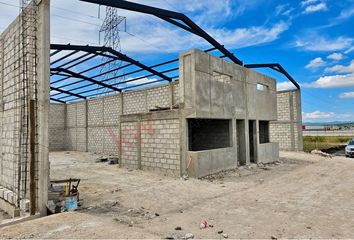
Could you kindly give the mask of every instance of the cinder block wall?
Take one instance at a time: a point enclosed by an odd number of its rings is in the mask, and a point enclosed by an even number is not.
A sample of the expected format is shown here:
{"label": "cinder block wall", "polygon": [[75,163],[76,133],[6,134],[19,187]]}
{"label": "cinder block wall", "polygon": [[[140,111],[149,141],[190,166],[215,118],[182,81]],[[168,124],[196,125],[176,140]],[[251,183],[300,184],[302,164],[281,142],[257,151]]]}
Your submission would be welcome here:
{"label": "cinder block wall", "polygon": [[66,106],[63,104],[51,104],[50,107],[50,115],[49,113],[50,118],[49,123],[50,121],[49,136],[49,147],[51,151],[58,151],[65,150],[66,148],[66,135],[65,130],[66,132],[65,125],[65,116]]}
{"label": "cinder block wall", "polygon": [[301,103],[301,96],[299,90],[290,90],[288,91],[281,91],[277,92],[277,105],[278,117],[277,121],[271,122],[270,127],[270,138],[272,142],[279,142],[279,146],[280,150],[293,151],[303,151],[302,128]]}
{"label": "cinder block wall", "polygon": [[[163,85],[124,93],[101,97],[90,100],[64,104],[51,104],[50,121],[50,134],[58,133],[58,129],[65,129],[62,133],[54,136],[50,136],[50,151],[62,150],[87,151],[96,153],[117,155],[119,151],[118,146],[120,138],[120,128],[129,130],[131,126],[120,125],[120,119],[121,115],[148,113],[152,109],[159,107],[168,107],[172,104],[170,85]],[[174,104],[179,103],[178,87],[178,83],[172,83]]]}
{"label": "cinder block wall", "polygon": [[[0,206],[12,216],[18,216],[20,207],[25,210],[21,203],[28,198],[35,203],[30,208],[36,212],[44,213],[47,195],[48,157],[48,132],[49,86],[48,82],[49,74],[49,0],[44,0],[37,3],[31,2],[13,22],[0,34]],[[35,111],[37,115],[35,119],[36,131],[35,145],[36,149],[34,156],[34,168],[30,168],[30,153],[29,124],[26,120],[29,115],[30,103],[23,100],[29,97],[35,102]],[[35,188],[30,188],[30,169],[33,169]],[[21,24],[21,16],[25,12],[27,22]],[[27,93],[37,91],[36,99]],[[27,62],[27,68],[25,69],[23,61]],[[24,40],[26,47],[22,49]],[[24,85],[27,80],[29,85]],[[24,75],[22,71],[27,71]],[[23,58],[26,53],[26,59]]]}
{"label": "cinder block wall", "polygon": [[130,167],[162,172],[168,174],[178,176],[180,175],[180,121],[178,117],[179,111],[177,110],[167,110],[169,111],[141,114],[127,115],[122,117],[121,130],[121,140],[122,146],[121,153],[122,165]]}

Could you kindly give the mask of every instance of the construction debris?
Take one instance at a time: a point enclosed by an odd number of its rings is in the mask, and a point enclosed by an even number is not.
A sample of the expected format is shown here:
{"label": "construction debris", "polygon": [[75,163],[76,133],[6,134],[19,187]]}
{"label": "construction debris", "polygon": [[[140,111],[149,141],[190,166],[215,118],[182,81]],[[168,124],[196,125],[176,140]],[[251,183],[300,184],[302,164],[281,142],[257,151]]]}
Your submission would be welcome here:
{"label": "construction debris", "polygon": [[187,233],[184,237],[183,239],[193,239],[194,237],[195,236],[191,233]]}
{"label": "construction debris", "polygon": [[69,178],[71,179],[51,181],[50,186],[48,190],[48,199],[47,208],[50,214],[58,213],[68,211],[73,211],[77,210],[80,205],[80,201],[78,187],[80,183],[80,179],[75,179]]}

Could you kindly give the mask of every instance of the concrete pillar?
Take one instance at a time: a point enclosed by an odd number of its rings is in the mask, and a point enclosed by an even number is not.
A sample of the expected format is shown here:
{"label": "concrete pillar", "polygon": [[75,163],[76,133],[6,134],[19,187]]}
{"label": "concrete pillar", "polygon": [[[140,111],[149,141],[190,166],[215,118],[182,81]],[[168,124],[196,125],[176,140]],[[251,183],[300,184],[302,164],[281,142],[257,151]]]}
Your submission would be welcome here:
{"label": "concrete pillar", "polygon": [[85,99],[85,142],[86,146],[85,147],[87,153],[88,151],[88,101],[89,100]]}
{"label": "concrete pillar", "polygon": [[180,124],[180,172],[181,176],[187,174],[186,168],[187,166],[186,153],[188,150],[188,126],[186,118],[185,118],[182,113],[179,120]]}
{"label": "concrete pillar", "polygon": [[39,3],[38,24],[38,32],[37,47],[38,59],[37,70],[38,78],[37,76],[38,84],[38,126],[38,160],[39,164],[38,169],[39,172],[38,177],[38,205],[41,216],[45,216],[47,214],[47,210],[46,206],[48,199],[49,169],[49,120],[50,102],[49,98],[50,86],[50,0],[43,0]]}
{"label": "concrete pillar", "polygon": [[235,167],[236,166],[238,165],[237,146],[238,144],[237,141],[237,132],[236,119],[233,118],[231,121],[230,133],[232,146],[234,150]]}
{"label": "concrete pillar", "polygon": [[170,104],[170,109],[173,109],[174,102],[174,98],[173,93],[174,85],[171,81],[168,86],[169,86],[169,90]]}
{"label": "concrete pillar", "polygon": [[119,137],[118,135],[119,143],[119,147],[118,145],[119,153],[118,151],[119,159],[119,167],[122,167],[123,163],[122,165],[122,129],[121,125],[122,125],[121,121],[121,117],[124,113],[124,95],[122,91],[120,94],[120,106],[121,114],[119,116]]}
{"label": "concrete pillar", "polygon": [[247,119],[245,119],[245,127],[244,129],[245,133],[244,131],[245,137],[245,155],[246,165],[249,165],[250,163],[250,148],[249,144],[250,140],[249,131],[249,120]]}
{"label": "concrete pillar", "polygon": [[298,135],[297,133],[298,141],[298,151],[303,151],[303,142],[302,125],[302,113],[301,109],[302,109],[301,95],[301,91],[300,89],[295,92],[296,96],[297,115],[298,129]]}
{"label": "concrete pillar", "polygon": [[288,92],[289,102],[289,112],[290,110],[289,118],[291,124],[290,125],[290,141],[291,151],[294,151],[295,149],[295,131],[294,130],[295,126],[293,125],[297,125],[294,118],[294,107],[293,96],[293,92],[291,91]]}

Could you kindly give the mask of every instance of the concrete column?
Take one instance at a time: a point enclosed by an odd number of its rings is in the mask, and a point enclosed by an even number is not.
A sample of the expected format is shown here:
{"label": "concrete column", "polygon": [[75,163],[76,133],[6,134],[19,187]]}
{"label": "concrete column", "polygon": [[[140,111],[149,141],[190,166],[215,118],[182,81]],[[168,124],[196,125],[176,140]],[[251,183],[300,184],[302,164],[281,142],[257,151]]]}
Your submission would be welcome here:
{"label": "concrete column", "polygon": [[250,148],[249,144],[250,140],[249,131],[249,120],[247,119],[245,119],[245,129],[244,127],[245,135],[245,155],[246,165],[249,165],[250,163]]}
{"label": "concrete column", "polygon": [[259,158],[258,160],[259,153],[258,155],[258,150],[260,142],[259,135],[260,137],[259,130],[259,120],[256,120],[254,123],[254,144],[255,142],[254,147],[254,151],[255,163],[257,163],[261,160]]}
{"label": "concrete column", "polygon": [[174,89],[174,85],[171,81],[169,84],[169,86],[170,104],[170,109],[173,109],[174,101],[173,91]]}
{"label": "concrete column", "polygon": [[120,94],[120,104],[121,114],[119,116],[119,137],[118,135],[119,143],[119,154],[118,152],[119,158],[119,167],[121,167],[123,166],[122,161],[122,129],[121,124],[122,126],[121,117],[124,113],[124,95],[122,91]]}
{"label": "concrete column", "polygon": [[288,94],[289,100],[289,109],[290,113],[289,115],[290,119],[289,120],[291,124],[290,125],[290,141],[291,151],[294,151],[295,149],[295,138],[294,125],[297,125],[295,120],[294,117],[294,107],[293,96],[293,92],[291,91],[290,90]]}
{"label": "concrete column", "polygon": [[302,108],[301,95],[301,91],[300,89],[295,92],[294,92],[296,96],[297,115],[297,124],[298,132],[297,136],[298,140],[298,151],[303,151],[303,142],[302,125],[302,114],[301,110]]}
{"label": "concrete column", "polygon": [[38,38],[37,42],[38,60],[37,68],[38,92],[38,126],[38,160],[39,164],[38,169],[39,172],[38,177],[38,205],[41,216],[45,216],[47,214],[47,210],[46,206],[48,199],[49,169],[49,137],[48,139],[49,131],[49,122],[50,100],[49,101],[50,83],[50,0],[43,0],[39,3],[38,24]]}
{"label": "concrete column", "polygon": [[187,150],[188,152],[188,126],[186,118],[181,113],[179,121],[181,123],[179,124],[180,130],[180,172],[181,176],[187,174],[186,167],[187,167],[186,154]]}
{"label": "concrete column", "polygon": [[87,153],[88,151],[88,101],[89,100],[85,99],[85,142],[86,146],[85,147]]}
{"label": "concrete column", "polygon": [[0,78],[0,184],[1,186],[3,175],[3,159],[2,155],[3,151],[2,147],[3,145],[2,141],[3,125],[2,127],[3,121],[3,113],[4,109],[3,96],[3,90],[4,70],[4,53],[3,55],[4,47],[4,43],[3,39],[0,39],[0,50],[1,48],[0,55],[0,68],[1,66],[0,73],[1,73]]}
{"label": "concrete column", "polygon": [[136,145],[137,143],[138,160],[138,169],[140,170],[142,169],[142,165],[141,150],[141,127],[142,117],[143,116],[139,115],[137,125],[137,138]]}

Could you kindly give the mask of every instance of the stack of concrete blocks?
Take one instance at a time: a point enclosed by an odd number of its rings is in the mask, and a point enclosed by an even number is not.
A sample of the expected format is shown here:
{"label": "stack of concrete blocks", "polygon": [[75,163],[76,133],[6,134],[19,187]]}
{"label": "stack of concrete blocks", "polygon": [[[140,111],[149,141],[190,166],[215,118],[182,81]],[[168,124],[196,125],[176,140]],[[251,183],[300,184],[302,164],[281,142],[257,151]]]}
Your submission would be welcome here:
{"label": "stack of concrete blocks", "polygon": [[302,151],[303,149],[302,127],[301,96],[300,90],[289,90],[285,91],[279,91],[277,94],[277,106],[278,112],[277,121],[272,122],[270,126],[270,137],[271,141],[278,142],[280,150],[291,151]]}
{"label": "stack of concrete blocks", "polygon": [[[12,216],[18,216],[20,212],[20,208],[25,211],[28,207],[28,200],[30,193],[29,183],[30,155],[24,153],[29,151],[29,141],[24,140],[26,135],[25,131],[27,127],[24,123],[24,94],[23,55],[21,49],[23,45],[21,33],[21,18],[19,15],[0,36],[0,208],[3,209]],[[35,15],[36,21],[29,19],[27,28],[31,31],[35,28],[37,29],[35,37],[30,36],[26,40],[26,44],[36,44],[37,63],[36,68],[35,75],[28,75],[29,87],[33,93],[34,79],[36,79],[38,93],[36,101],[36,105],[38,110],[36,121],[37,131],[35,161],[34,165],[35,181],[35,211],[40,211],[44,214],[46,211],[45,207],[48,178],[48,130],[49,100],[49,49],[50,45],[49,40],[49,0],[37,1],[38,10]],[[28,65],[28,71],[33,71],[31,64],[30,57],[27,57]],[[33,47],[29,48],[25,48],[25,51],[34,51]],[[32,26],[35,22],[37,26]],[[35,38],[36,42],[31,42]],[[25,144],[27,142],[27,151]]]}

